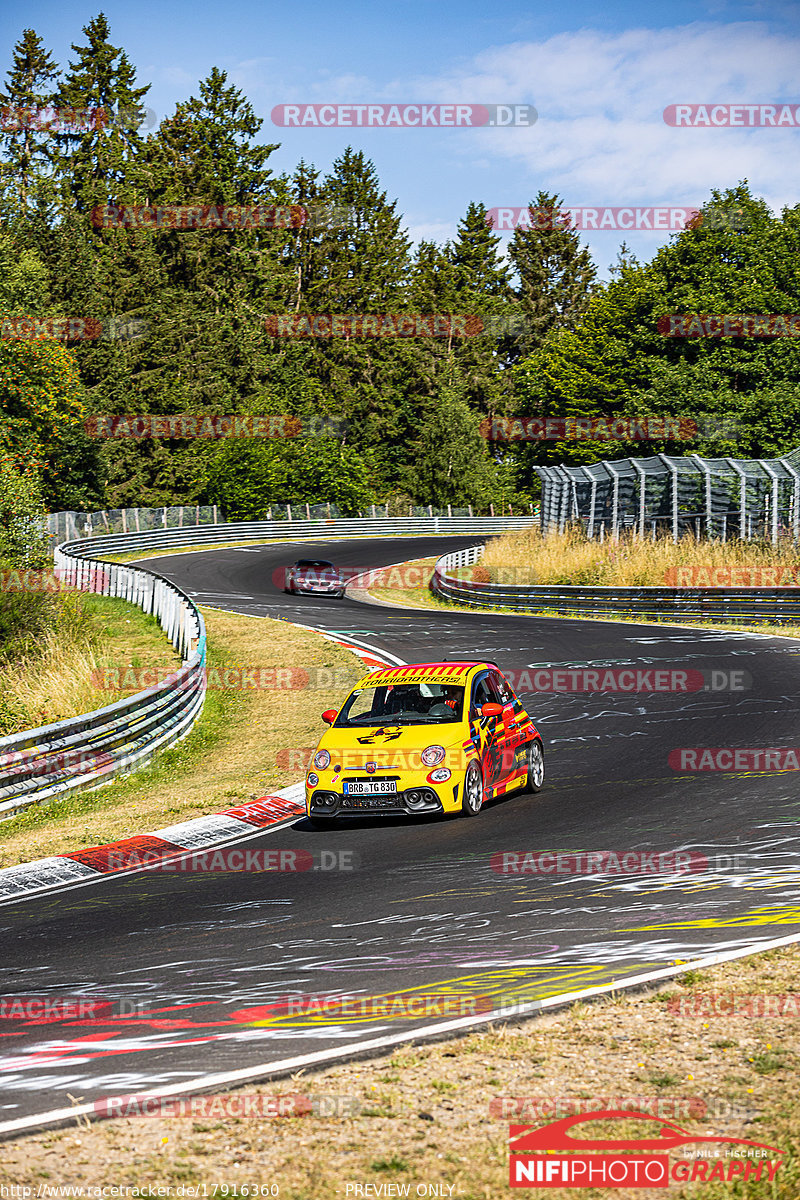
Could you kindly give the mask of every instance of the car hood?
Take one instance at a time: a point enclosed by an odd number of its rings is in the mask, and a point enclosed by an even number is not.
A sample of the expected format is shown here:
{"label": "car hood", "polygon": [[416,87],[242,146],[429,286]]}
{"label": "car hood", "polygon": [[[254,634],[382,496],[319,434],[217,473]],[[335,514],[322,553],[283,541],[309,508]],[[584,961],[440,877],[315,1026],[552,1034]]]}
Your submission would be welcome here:
{"label": "car hood", "polygon": [[367,762],[374,762],[381,766],[395,765],[406,767],[420,766],[419,761],[414,762],[410,755],[415,751],[420,752],[431,744],[440,745],[447,750],[460,748],[468,737],[468,731],[462,723],[449,725],[393,726],[389,725],[369,726],[347,729],[332,729],[324,734],[318,748],[328,750],[334,761],[337,755],[344,757],[343,765],[349,769]]}

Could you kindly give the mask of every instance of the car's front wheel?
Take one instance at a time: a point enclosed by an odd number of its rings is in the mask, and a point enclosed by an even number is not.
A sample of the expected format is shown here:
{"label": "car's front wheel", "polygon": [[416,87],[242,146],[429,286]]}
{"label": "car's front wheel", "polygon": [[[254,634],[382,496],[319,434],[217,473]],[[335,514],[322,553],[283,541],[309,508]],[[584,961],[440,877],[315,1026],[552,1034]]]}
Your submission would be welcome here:
{"label": "car's front wheel", "polygon": [[540,739],[535,739],[529,744],[528,753],[527,778],[527,790],[534,793],[540,791],[544,782],[545,770],[543,748]]}
{"label": "car's front wheel", "polygon": [[463,816],[477,816],[481,809],[483,798],[483,781],[480,766],[477,761],[473,761],[468,765],[465,775],[462,796],[462,804],[461,811]]}

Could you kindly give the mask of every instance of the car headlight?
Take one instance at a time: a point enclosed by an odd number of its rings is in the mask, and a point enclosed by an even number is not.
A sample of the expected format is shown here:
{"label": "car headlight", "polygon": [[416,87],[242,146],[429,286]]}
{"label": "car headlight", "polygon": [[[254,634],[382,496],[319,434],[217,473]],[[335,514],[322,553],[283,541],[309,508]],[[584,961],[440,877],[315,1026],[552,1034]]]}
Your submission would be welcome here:
{"label": "car headlight", "polygon": [[330,765],[331,758],[330,754],[327,750],[321,749],[323,750],[318,750],[314,757],[313,764],[317,769],[324,770]]}
{"label": "car headlight", "polygon": [[438,783],[447,781],[451,776],[451,771],[447,768],[438,768],[430,773],[427,778],[429,782]]}
{"label": "car headlight", "polygon": [[319,781],[318,776],[312,772],[308,774],[307,778],[307,782],[309,786],[313,787],[317,785]]}
{"label": "car headlight", "polygon": [[435,766],[444,760],[445,754],[444,748],[440,745],[430,745],[421,753],[421,760],[424,765],[430,767]]}

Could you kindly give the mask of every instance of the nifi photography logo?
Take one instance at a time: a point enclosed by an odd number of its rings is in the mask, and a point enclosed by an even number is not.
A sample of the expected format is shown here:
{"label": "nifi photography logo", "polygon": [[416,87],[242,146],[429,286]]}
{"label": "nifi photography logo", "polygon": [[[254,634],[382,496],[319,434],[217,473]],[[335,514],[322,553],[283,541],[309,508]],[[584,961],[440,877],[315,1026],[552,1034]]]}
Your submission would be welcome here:
{"label": "nifi photography logo", "polygon": [[[666,1188],[672,1183],[702,1182],[773,1181],[782,1162],[783,1151],[766,1144],[733,1137],[692,1134],[671,1121],[654,1120],[653,1115],[635,1111],[607,1110],[571,1115],[541,1127],[522,1125],[510,1125],[510,1186],[530,1188]],[[640,1137],[609,1137],[591,1139],[591,1122],[642,1121]],[[670,1151],[691,1155],[670,1160]]]}

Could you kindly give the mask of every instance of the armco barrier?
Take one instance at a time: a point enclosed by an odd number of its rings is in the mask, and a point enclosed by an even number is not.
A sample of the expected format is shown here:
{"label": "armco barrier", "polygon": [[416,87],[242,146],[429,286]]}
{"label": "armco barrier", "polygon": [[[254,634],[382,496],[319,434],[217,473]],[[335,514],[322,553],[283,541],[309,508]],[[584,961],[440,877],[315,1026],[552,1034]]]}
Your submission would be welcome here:
{"label": "armco barrier", "polygon": [[159,685],[93,712],[0,739],[0,821],[26,807],[104,782],[144,764],[158,751],[174,744],[188,732],[202,709],[205,696],[206,635],[202,616],[189,597],[162,576],[142,568],[101,561],[104,555],[256,540],[265,541],[412,535],[490,534],[527,527],[536,519],[532,515],[516,517],[450,517],[330,519],[303,521],[262,521],[179,527],[65,542],[54,551],[56,573],[71,586],[127,600],[156,617],[183,661],[181,667]]}
{"label": "armco barrier", "polygon": [[311,538],[320,540],[365,537],[432,536],[448,536],[492,534],[529,527],[538,519],[530,514],[517,517],[447,517],[339,518],[299,521],[253,521],[161,529],[147,532],[94,537],[65,543],[62,548],[87,559],[102,558],[104,554],[121,554],[145,549],[149,551],[179,547],[190,549],[193,545],[215,545],[241,541],[306,540]]}
{"label": "armco barrier", "polygon": [[465,550],[445,555],[437,561],[430,585],[435,595],[472,607],[500,607],[520,611],[547,611],[576,616],[640,616],[646,618],[667,616],[692,620],[703,619],[721,623],[750,621],[783,624],[800,624],[800,589],[778,588],[625,588],[551,585],[517,587],[459,579],[449,573],[474,564],[482,557],[484,546],[478,545]]}
{"label": "armco barrier", "polygon": [[90,591],[127,600],[156,617],[183,661],[175,673],[158,685],[90,713],[0,739],[0,821],[26,807],[95,785],[141,766],[159,750],[171,746],[188,732],[202,709],[205,696],[206,637],[203,618],[191,600],[168,580],[141,568],[89,562],[67,544],[55,550],[55,572],[66,584]]}

